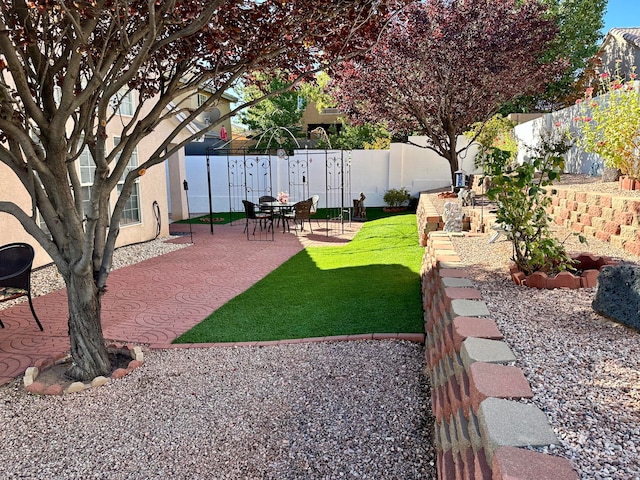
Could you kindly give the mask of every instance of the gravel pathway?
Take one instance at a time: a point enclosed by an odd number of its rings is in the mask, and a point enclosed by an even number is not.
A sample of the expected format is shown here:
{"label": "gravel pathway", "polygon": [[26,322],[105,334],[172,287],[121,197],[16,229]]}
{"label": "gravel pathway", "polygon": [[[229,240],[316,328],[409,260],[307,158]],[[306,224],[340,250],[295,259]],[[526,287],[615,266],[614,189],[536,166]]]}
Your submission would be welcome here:
{"label": "gravel pathway", "polygon": [[407,342],[373,341],[365,342],[317,343],[262,347],[149,351],[144,366],[122,379],[102,387],[58,397],[38,397],[27,394],[16,381],[0,389],[0,478],[5,479],[277,479],[433,479],[435,475],[429,405],[429,388],[423,372],[423,347]]}
{"label": "gravel pathway", "polygon": [[[508,277],[508,266],[511,253],[510,243],[502,237],[494,244],[488,244],[485,237],[453,237],[454,245],[464,261],[471,266],[472,279],[480,290],[492,316],[519,360],[515,364],[525,372],[535,394],[532,402],[546,413],[560,441],[547,451],[571,459],[583,480],[640,480],[640,332],[608,320],[593,312],[591,304],[597,289],[563,290],[537,290],[515,285]],[[566,244],[569,251],[587,251],[594,254],[611,256],[635,263],[638,258],[594,238],[586,245],[581,244],[563,228],[554,228],[559,239],[567,238]],[[564,184],[570,188],[607,192],[620,194],[616,183],[590,182],[586,184],[575,178],[567,178]],[[431,200],[438,205],[443,202],[434,195]],[[640,195],[637,191],[628,194],[634,196]]]}

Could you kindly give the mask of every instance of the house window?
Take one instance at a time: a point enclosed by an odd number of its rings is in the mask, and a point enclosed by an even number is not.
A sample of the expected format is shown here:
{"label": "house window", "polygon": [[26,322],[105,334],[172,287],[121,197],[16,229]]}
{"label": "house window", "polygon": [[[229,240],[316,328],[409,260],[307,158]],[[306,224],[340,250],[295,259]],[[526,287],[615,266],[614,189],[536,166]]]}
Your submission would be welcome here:
{"label": "house window", "polygon": [[203,105],[208,99],[209,98],[206,94],[198,93],[197,96],[197,106],[199,107]]}
{"label": "house window", "polygon": [[[136,179],[130,196],[126,203],[120,222],[120,226],[140,223],[140,207],[139,184],[138,179]],[[128,164],[117,186],[117,192],[119,196],[121,194],[126,176],[130,171],[136,169],[138,166],[137,147],[132,153]],[[120,137],[114,137],[114,147],[118,145],[120,141]],[[119,158],[119,154],[115,160],[117,162]]]}
{"label": "house window", "polygon": [[129,116],[133,116],[134,110],[133,93],[130,91],[126,92],[122,91],[112,98],[114,109],[117,109],[117,113],[121,115]]}
{"label": "house window", "polygon": [[[133,186],[132,192],[125,205],[122,216],[120,220],[120,226],[140,223],[139,192],[139,186],[136,180]],[[121,192],[124,184],[119,184],[117,187],[118,196]]]}
{"label": "house window", "polygon": [[90,205],[91,190],[94,182],[96,167],[88,148],[85,146],[79,157],[80,175],[82,194],[83,216],[86,218],[89,211]]}

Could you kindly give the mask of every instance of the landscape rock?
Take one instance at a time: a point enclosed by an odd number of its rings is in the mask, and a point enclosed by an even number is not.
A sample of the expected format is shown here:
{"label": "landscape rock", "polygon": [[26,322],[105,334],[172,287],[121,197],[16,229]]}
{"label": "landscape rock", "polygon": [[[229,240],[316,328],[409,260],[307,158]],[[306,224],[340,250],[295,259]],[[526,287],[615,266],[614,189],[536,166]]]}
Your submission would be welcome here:
{"label": "landscape rock", "polygon": [[606,317],[640,330],[640,268],[629,265],[619,265],[602,268],[598,278],[598,288],[592,306],[594,311]]}
{"label": "landscape rock", "polygon": [[452,202],[448,202],[444,204],[444,209],[443,214],[444,224],[443,231],[450,232],[462,232],[462,210],[460,204]]}

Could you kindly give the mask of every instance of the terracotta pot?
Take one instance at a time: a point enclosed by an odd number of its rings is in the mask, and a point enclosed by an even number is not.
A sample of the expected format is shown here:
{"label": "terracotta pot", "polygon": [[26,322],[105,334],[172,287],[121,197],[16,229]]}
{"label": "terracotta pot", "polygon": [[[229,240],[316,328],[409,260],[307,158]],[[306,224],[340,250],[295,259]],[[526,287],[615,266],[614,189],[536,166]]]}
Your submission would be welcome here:
{"label": "terracotta pot", "polygon": [[626,176],[622,176],[619,180],[619,188],[622,190],[640,190],[640,180],[635,179],[631,177]]}

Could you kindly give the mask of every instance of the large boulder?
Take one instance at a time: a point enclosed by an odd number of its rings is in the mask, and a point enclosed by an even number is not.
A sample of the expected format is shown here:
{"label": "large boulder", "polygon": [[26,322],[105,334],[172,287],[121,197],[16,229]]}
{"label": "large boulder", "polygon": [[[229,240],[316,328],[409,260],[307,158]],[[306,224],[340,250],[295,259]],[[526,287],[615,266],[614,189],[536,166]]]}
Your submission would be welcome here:
{"label": "large boulder", "polygon": [[606,317],[640,330],[640,268],[635,266],[623,264],[623,265],[603,267],[598,277],[598,285],[596,295],[592,303],[592,308],[598,313]]}

